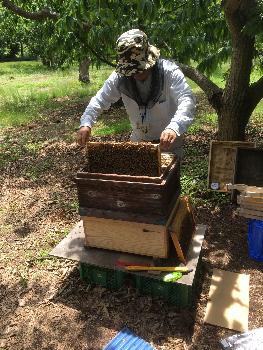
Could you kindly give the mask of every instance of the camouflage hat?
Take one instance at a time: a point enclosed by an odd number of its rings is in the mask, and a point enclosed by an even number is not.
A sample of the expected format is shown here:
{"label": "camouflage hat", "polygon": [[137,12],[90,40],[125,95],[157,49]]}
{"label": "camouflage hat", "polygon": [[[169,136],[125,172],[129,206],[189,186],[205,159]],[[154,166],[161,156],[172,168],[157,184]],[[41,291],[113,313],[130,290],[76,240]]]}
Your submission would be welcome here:
{"label": "camouflage hat", "polygon": [[117,47],[118,61],[116,69],[116,72],[123,76],[131,76],[134,74],[139,73],[154,66],[160,54],[159,50],[154,46],[149,44],[147,36],[144,32],[138,29],[133,29],[124,33],[118,38],[116,43]]}

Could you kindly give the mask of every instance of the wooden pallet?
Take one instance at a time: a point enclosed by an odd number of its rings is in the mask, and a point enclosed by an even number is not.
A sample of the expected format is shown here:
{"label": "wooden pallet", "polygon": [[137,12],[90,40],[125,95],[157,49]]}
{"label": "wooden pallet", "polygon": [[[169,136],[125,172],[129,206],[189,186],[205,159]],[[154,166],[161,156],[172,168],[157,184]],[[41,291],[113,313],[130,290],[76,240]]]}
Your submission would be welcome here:
{"label": "wooden pallet", "polygon": [[263,187],[249,186],[241,184],[237,184],[235,185],[228,185],[228,189],[239,191],[240,193],[241,194],[237,196],[237,204],[240,206],[237,211],[239,215],[248,218],[260,220],[263,220]]}

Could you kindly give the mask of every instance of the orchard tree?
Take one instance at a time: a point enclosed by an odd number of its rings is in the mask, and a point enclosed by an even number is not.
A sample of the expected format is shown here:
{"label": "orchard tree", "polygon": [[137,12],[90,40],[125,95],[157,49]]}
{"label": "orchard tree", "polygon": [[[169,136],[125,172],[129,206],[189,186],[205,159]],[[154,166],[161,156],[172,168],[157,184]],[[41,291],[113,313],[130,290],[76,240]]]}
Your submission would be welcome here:
{"label": "orchard tree", "polygon": [[25,26],[24,20],[20,17],[16,16],[16,17],[11,14],[9,10],[0,11],[0,30],[1,34],[0,39],[0,59],[15,59],[19,56],[20,57],[24,57],[24,50],[28,43],[28,38],[27,33],[28,35],[29,26]]}
{"label": "orchard tree", "polygon": [[[51,21],[55,23],[60,39],[59,44],[60,50],[64,51],[66,56],[70,55],[84,59],[88,57],[98,65],[102,62],[115,66],[115,41],[118,35],[124,31],[133,28],[140,28],[148,34],[152,43],[161,48],[162,55],[176,60],[187,77],[195,81],[206,94],[210,103],[216,111],[218,116],[218,137],[222,140],[244,140],[246,126],[253,111],[263,96],[263,77],[253,82],[251,78],[252,70],[258,68],[262,74],[263,0],[184,0],[130,0],[126,1],[118,0],[71,0],[59,2],[59,9],[57,3],[49,2],[50,9],[46,7],[44,0],[36,0],[31,3],[21,0],[17,0],[15,5],[12,1],[2,0],[2,5],[18,15],[29,19]],[[224,78],[225,85],[222,89],[209,78],[212,72],[224,62],[230,62],[230,67]]]}
{"label": "orchard tree", "polygon": [[[252,112],[263,97],[263,79],[262,75],[263,59],[262,51],[263,45],[263,0],[230,0],[216,1],[212,0],[200,1],[191,0],[176,8],[170,5],[163,10],[166,14],[166,19],[162,16],[163,20],[159,30],[159,37],[164,37],[163,47],[170,57],[175,57],[179,62],[188,64],[179,64],[185,75],[197,83],[206,94],[210,103],[216,111],[218,116],[218,137],[222,140],[245,140],[245,130]],[[224,62],[230,62],[230,67],[224,78],[225,84],[224,89],[218,86],[209,79],[211,73]],[[257,81],[251,82],[251,74],[253,69],[258,69],[262,77]],[[198,64],[194,68],[189,65],[193,61]],[[166,41],[165,32],[170,34]]]}
{"label": "orchard tree", "polygon": [[[31,51],[42,59],[43,63],[54,68],[79,61],[79,80],[83,82],[89,82],[89,68],[90,64],[94,64],[98,67],[102,62],[115,67],[114,41],[119,32],[119,26],[121,26],[121,18],[127,29],[133,25],[133,20],[128,21],[129,18],[133,18],[132,13],[132,8],[128,5],[119,6],[117,2],[112,2],[111,9],[97,1],[81,1],[75,0],[58,2],[54,1],[48,2],[47,8],[45,0],[35,0],[31,2],[20,0],[15,2],[7,0],[2,0],[2,6],[14,14],[24,18],[24,19],[40,23],[34,26],[34,31],[30,32],[31,40]],[[122,13],[126,12],[127,18]]]}
{"label": "orchard tree", "polygon": [[[3,9],[0,8],[0,17],[6,18],[6,12],[9,11],[9,16],[8,24],[20,20],[23,24],[23,29],[24,39],[26,38],[28,52],[32,55],[40,58],[43,64],[51,68],[56,68],[66,66],[79,61],[79,80],[83,82],[89,82],[88,67],[90,63],[87,49],[83,49],[83,43],[79,41],[77,33],[73,33],[69,28],[68,16],[62,17],[58,11],[62,13],[67,13],[67,2],[48,1],[53,10],[52,11],[45,6],[45,1],[35,1],[29,2],[23,1],[19,1],[19,6],[12,2],[2,2]],[[4,38],[8,38],[9,42],[17,43],[17,37],[22,31],[17,31],[13,25],[7,25],[7,18],[1,25],[2,29],[1,33],[4,33]],[[67,26],[68,30],[61,30],[62,26],[61,24],[65,25],[64,21],[67,22]],[[84,28],[77,28],[82,32]]]}

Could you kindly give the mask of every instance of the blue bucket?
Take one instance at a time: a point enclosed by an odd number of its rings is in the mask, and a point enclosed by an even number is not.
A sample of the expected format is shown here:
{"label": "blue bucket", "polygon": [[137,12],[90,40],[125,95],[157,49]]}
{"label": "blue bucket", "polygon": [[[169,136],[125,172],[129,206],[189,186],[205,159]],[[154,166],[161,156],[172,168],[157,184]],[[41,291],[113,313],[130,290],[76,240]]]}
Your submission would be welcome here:
{"label": "blue bucket", "polygon": [[249,254],[252,259],[263,262],[263,221],[260,220],[250,219],[248,223],[248,242]]}

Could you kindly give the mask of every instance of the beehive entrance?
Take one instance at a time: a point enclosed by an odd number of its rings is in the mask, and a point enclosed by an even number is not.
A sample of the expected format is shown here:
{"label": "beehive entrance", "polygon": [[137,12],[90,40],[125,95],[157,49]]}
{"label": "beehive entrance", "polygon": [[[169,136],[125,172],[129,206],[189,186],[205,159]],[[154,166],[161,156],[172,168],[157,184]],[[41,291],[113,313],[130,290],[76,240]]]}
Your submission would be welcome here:
{"label": "beehive entrance", "polygon": [[155,145],[150,143],[118,142],[88,142],[86,149],[86,157],[87,163],[84,170],[91,173],[114,174],[138,176],[148,176],[157,177],[161,175],[161,158],[159,145]]}

